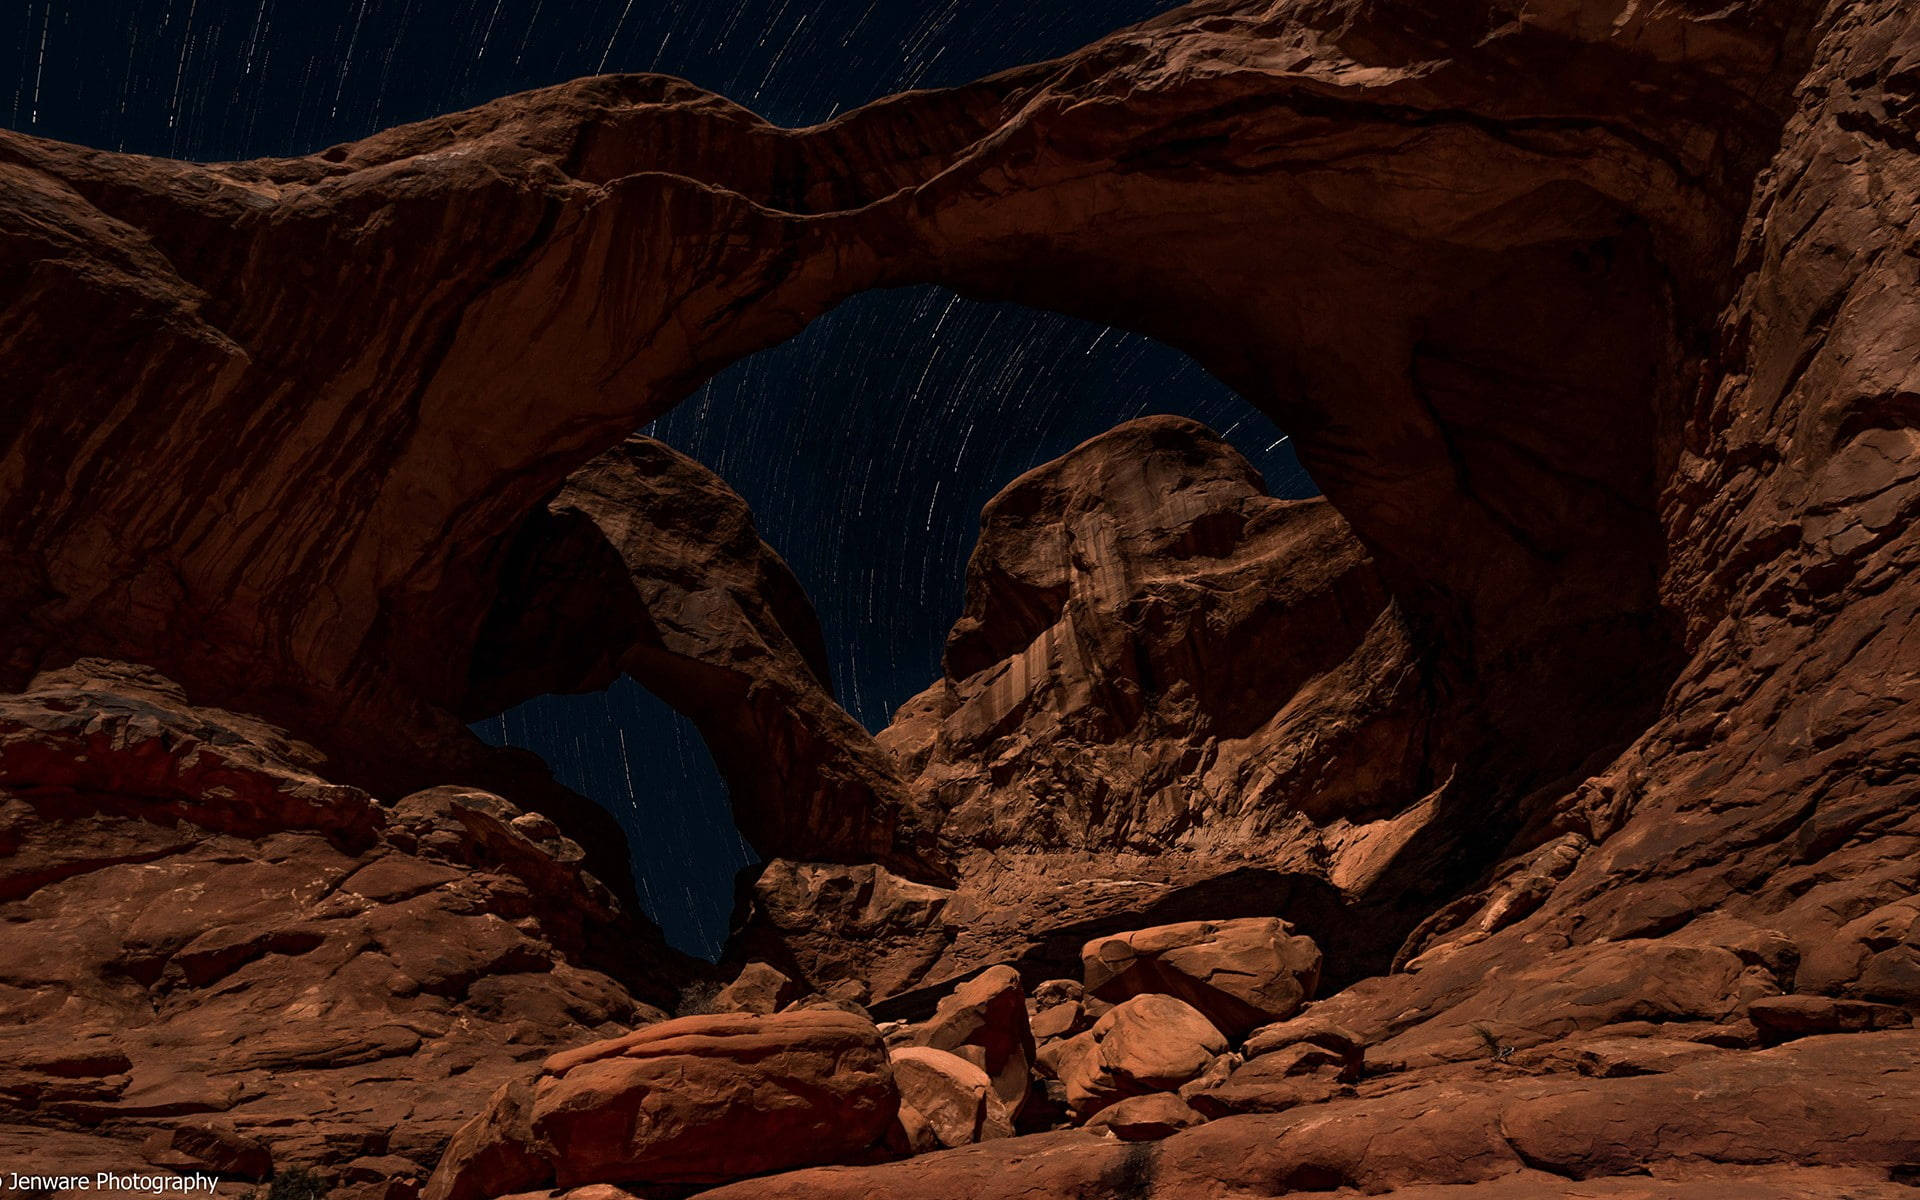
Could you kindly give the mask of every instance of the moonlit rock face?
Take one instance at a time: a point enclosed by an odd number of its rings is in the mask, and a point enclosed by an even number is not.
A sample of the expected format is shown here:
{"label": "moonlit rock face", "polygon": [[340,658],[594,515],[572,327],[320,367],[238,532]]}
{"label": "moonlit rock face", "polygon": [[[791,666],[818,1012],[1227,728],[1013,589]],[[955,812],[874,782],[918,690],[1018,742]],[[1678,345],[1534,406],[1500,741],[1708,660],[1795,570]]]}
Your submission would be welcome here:
{"label": "moonlit rock face", "polygon": [[1060,1060],[1059,1075],[1074,1111],[1083,1119],[1123,1098],[1155,1092],[1170,1092],[1200,1075],[1229,1046],[1226,1037],[1196,1009],[1177,998],[1162,994],[1146,994],[1125,1001],[1100,1018],[1089,1031],[1075,1038]]}
{"label": "moonlit rock face", "polygon": [[[85,7],[25,6],[0,18],[8,43],[24,48],[0,124],[62,141],[204,162],[319,152],[319,162],[344,161],[349,143],[383,127],[588,75],[649,71],[693,80],[782,125],[811,126],[878,97],[913,88],[949,86],[1072,49],[1166,8],[1162,0],[1105,0],[1098,4],[980,0],[952,6],[750,0],[731,5],[598,3],[572,8],[493,6],[475,18],[441,4],[284,9],[236,0],[202,0],[190,13],[90,23]],[[834,687],[856,718],[872,730],[933,676],[980,506],[1005,480],[1142,409],[1182,412],[1223,429],[1239,424],[1242,448],[1259,453],[1282,436],[1269,420],[1179,352],[1103,325],[1024,308],[964,301],[943,289],[924,287],[856,298],[795,342],[725,372],[651,430],[720,471],[752,501],[767,533],[817,599],[834,645]],[[557,705],[565,734],[533,714],[520,729],[557,770],[584,753],[596,800],[619,806],[617,730],[584,729],[577,712]],[[624,725],[632,756],[654,762],[660,790],[719,790],[696,753],[683,756],[662,716],[649,710]],[[704,946],[724,935],[725,912],[671,916],[678,937]],[[279,182],[249,180],[232,197],[264,215],[291,198]],[[461,143],[415,154],[414,169],[454,166],[483,152]],[[1261,461],[1272,477],[1313,490],[1283,442]],[[694,853],[720,874],[743,864],[696,829]],[[650,899],[664,913],[679,907],[679,880]],[[647,822],[629,836],[673,836],[671,822]],[[125,45],[103,46],[106,25]]]}
{"label": "moonlit rock face", "polygon": [[542,1185],[707,1183],[835,1160],[872,1146],[893,1122],[899,1102],[885,1048],[871,1022],[844,1012],[817,1009],[772,1015],[724,1014],[685,1017],[551,1056],[534,1082],[498,1093],[491,1107],[458,1134],[426,1190],[431,1200],[464,1200],[527,1190]]}
{"label": "moonlit rock face", "polygon": [[924,1121],[940,1146],[955,1147],[1012,1135],[1012,1120],[984,1070],[954,1053],[922,1046],[897,1047],[891,1054],[893,1077],[901,1095],[903,1122]]}
{"label": "moonlit rock face", "polygon": [[1089,942],[1082,951],[1085,986],[1090,993],[1113,1003],[1141,993],[1162,992],[1182,997],[1201,1011],[1222,1031],[1237,1038],[1259,1026],[1293,1017],[1315,993],[1323,956],[1311,939],[1299,936],[1283,921],[1271,918],[1248,918],[1218,922],[1194,922],[1146,929]]}
{"label": "moonlit rock face", "polygon": [[[1912,910],[1920,549],[1914,228],[1920,21],[1907,1],[1476,5],[1208,0],[1054,61],[787,130],[671,77],[599,75],[286,160],[176,162],[0,132],[0,564],[0,1095],[0,1150],[119,1172],[159,1127],[210,1114],[355,1192],[406,1194],[432,1158],[476,1200],[621,1176],[689,1192],[752,1170],[712,1200],[1374,1194],[1587,1192],[1620,1200],[1891,1195],[1920,1162]],[[863,290],[909,281],[1084,314],[1175,344],[1288,426],[1328,499],[1280,510],[1195,429],[1132,421],[1032,487],[990,515],[981,622],[887,736],[940,879],[909,879],[873,861],[786,861],[764,894],[808,940],[783,959],[840,1007],[663,1022],[635,996],[711,977],[669,954],[590,880],[625,859],[610,817],[468,738],[461,719],[511,538],[582,467],[710,378]],[[1322,950],[1320,999],[1239,1052],[1196,1006],[1165,992],[1078,1000],[1093,1026],[1036,1049],[1030,1119],[1049,1130],[890,1161],[932,1133],[899,1117],[886,1048],[854,997],[914,1014],[986,965],[1058,977],[1089,938],[1277,914]],[[230,51],[205,0],[165,19],[173,84],[125,107],[179,129],[227,95],[187,69]],[[39,121],[42,59],[78,10],[29,3],[15,106]],[[1113,1138],[1067,1128],[1093,1109],[1182,1090],[1195,1127],[1165,1098],[1119,1110]],[[304,116],[341,104],[353,78],[310,69]],[[825,963],[905,987],[894,995],[813,978]],[[365,29],[318,39],[351,65]]]}

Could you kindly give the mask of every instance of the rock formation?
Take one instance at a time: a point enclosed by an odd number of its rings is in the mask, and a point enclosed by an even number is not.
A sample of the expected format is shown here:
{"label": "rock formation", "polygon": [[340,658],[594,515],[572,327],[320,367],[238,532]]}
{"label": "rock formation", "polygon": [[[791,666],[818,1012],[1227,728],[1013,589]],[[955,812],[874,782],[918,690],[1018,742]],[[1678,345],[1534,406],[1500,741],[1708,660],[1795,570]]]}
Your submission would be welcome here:
{"label": "rock formation", "polygon": [[1219,923],[1199,922],[1160,927],[1092,941],[1082,951],[1083,983],[1086,993],[1115,1004],[1142,994],[1177,995],[1204,1013],[1213,1024],[1229,1036],[1242,1036],[1260,1026],[1292,1017],[1311,999],[1318,985],[1322,955],[1312,940],[1294,935],[1283,920],[1254,918]]}
{"label": "rock formation", "polygon": [[7,930],[0,952],[0,1148],[23,1168],[125,1172],[145,1163],[257,1178],[281,1167],[320,1163],[377,1180],[424,1180],[450,1136],[497,1087],[558,1047],[606,1036],[659,1017],[683,968],[645,927],[620,917],[606,888],[581,869],[582,852],[545,818],[468,788],[435,788],[384,807],[363,791],[323,780],[321,755],[256,718],[188,704],[177,686],[143,668],[85,659],[0,701],[0,918]]}
{"label": "rock formation", "polygon": [[[1089,939],[1188,920],[1282,916],[1324,953],[1318,1000],[1239,1044],[1194,1024],[1181,1061],[1124,1029],[1180,1001],[1152,991],[1115,1006],[1051,983],[1035,1069],[1067,1075],[1031,1092],[1022,1127],[1145,1092],[1102,1136],[1068,1129],[872,1163],[901,1147],[878,1042],[848,1035],[863,1145],[836,1165],[722,1185],[711,1197],[1313,1194],[1659,1197],[1905,1195],[1920,1161],[1915,899],[1920,315],[1912,231],[1920,198],[1920,18],[1898,0],[1399,3],[1204,0],[1061,59],[785,131],[677,80],[585,79],[287,161],[172,164],[0,134],[0,628],[4,628],[2,1139],[88,1167],[125,1158],[321,1165],[347,1189],[416,1178],[465,1120],[517,1131],[534,1059],[645,1024],[685,966],[658,962],[577,854],[618,861],[586,811],[528,779],[497,787],[458,717],[635,647],[501,641],[533,563],[573,560],[541,532],[570,477],[713,372],[865,287],[927,281],[1112,322],[1182,347],[1288,428],[1326,503],[1279,505],[1200,434],[1161,422],[1124,430],[1017,483],[991,512],[943,679],[889,731],[899,791],[850,773],[767,811],[757,914],[740,950],[818,988],[833,971],[871,972],[884,1003],[926,1009],[978,971],[1013,963],[1038,998]],[[707,718],[748,738],[835,723],[800,687],[771,719],[747,686]],[[721,614],[784,665],[805,661],[805,637],[737,592]],[[611,581],[647,591],[632,551],[667,545],[584,507]],[[769,773],[884,761],[825,736]],[[711,671],[713,647],[684,629],[658,637],[675,670]],[[699,1183],[816,1160],[787,1156],[667,1172]],[[529,1148],[581,1200],[622,1195]],[[586,1141],[642,1160],[652,1142]]]}
{"label": "rock formation", "polygon": [[760,1015],[770,1015],[783,1009],[802,997],[800,988],[791,978],[765,963],[754,962],[749,964],[729,983],[715,995],[709,1007],[716,1012],[750,1013]]}
{"label": "rock formation", "polygon": [[809,1011],[772,1016],[698,1016],[681,1018],[548,1058],[535,1085],[510,1084],[456,1137],[425,1190],[426,1200],[474,1200],[554,1185],[566,1187],[592,1183],[687,1184],[712,1182],[835,1160],[875,1144],[893,1121],[899,1104],[887,1053],[871,1023],[843,1013]]}
{"label": "rock formation", "polygon": [[[1187,348],[1293,430],[1307,464],[1369,548],[1463,701],[1435,757],[1523,783],[1568,768],[1649,713],[1674,666],[1672,623],[1659,601],[1657,392],[1711,314],[1748,185],[1775,143],[1808,34],[1757,9],[1735,18],[1640,14],[1616,31],[1559,9],[1534,21],[1407,22],[1358,2],[1327,8],[1205,6],[955,92],[875,105],[810,131],[784,132],[677,80],[608,77],[536,92],[298,159],[215,165],[157,163],[7,135],[7,258],[20,327],[5,345],[17,395],[1,472],[12,580],[3,601],[14,677],[68,655],[100,651],[151,663],[206,698],[321,735],[350,771],[431,784],[459,750],[442,713],[458,706],[511,532],[569,474],[725,362],[786,335],[839,298],[871,285],[928,280],[1117,321]],[[1657,69],[1648,87],[1619,88],[1625,61]]]}
{"label": "rock formation", "polygon": [[966,609],[947,640],[944,679],[907,704],[881,740],[913,770],[920,800],[938,813],[942,838],[956,853],[1007,848],[1161,851],[1189,847],[1220,855],[1277,842],[1273,829],[1299,814],[1363,813],[1400,808],[1418,785],[1417,720],[1407,695],[1418,683],[1373,563],[1326,502],[1271,500],[1255,470],[1227,444],[1193,422],[1163,416],[1130,422],[1019,478],[988,503],[966,576]]}
{"label": "rock formation", "polygon": [[489,715],[531,694],[597,690],[623,671],[695,721],[727,780],[736,822],[754,844],[795,854],[876,859],[909,871],[926,871],[893,761],[830,694],[826,652],[812,606],[783,560],[757,536],[747,504],[712,472],[654,439],[633,437],[574,472],[554,497],[530,515],[508,544],[496,601],[479,635],[463,710],[470,716]]}
{"label": "rock formation", "polygon": [[1069,1105],[1083,1118],[1127,1097],[1170,1092],[1199,1077],[1216,1057],[1227,1050],[1227,1039],[1203,1014],[1177,998],[1162,994],[1143,994],[1126,1000],[1103,1015],[1091,1028],[1065,1045],[1055,1071],[1064,1085]]}
{"label": "rock formation", "polygon": [[1390,868],[1439,811],[1427,773],[1427,669],[1367,553],[1327,502],[1273,500],[1248,462],[1210,431],[1188,420],[1156,416],[1127,423],[1010,483],[987,507],[967,575],[967,607],[947,642],[947,677],[905,705],[879,742],[899,756],[907,793],[957,889],[914,889],[904,880],[857,882],[875,869],[778,862],[759,878],[743,947],[756,954],[784,953],[801,972],[827,979],[852,969],[871,981],[879,998],[944,985],[987,962],[1021,959],[1032,979],[1077,969],[1087,936],[1175,919],[1291,916],[1318,929],[1340,926],[1341,972],[1386,964],[1412,922],[1395,909],[1433,880]]}
{"label": "rock formation", "polygon": [[891,1165],[797,1172],[712,1190],[703,1200],[867,1200],[873,1196],[1001,1198],[1114,1194],[1164,1200],[1195,1195],[1290,1196],[1356,1192],[1411,1200],[1440,1200],[1457,1194],[1511,1200],[1600,1197],[1606,1200],[1701,1200],[1729,1196],[1809,1200],[1839,1196],[1898,1200],[1915,1145],[1910,1114],[1920,1033],[1827,1037],[1637,1077],[1605,1079],[1568,1075],[1440,1078],[1374,1097],[1278,1114],[1214,1121],[1143,1146],[1073,1132],[992,1142]]}
{"label": "rock formation", "polygon": [[1027,998],[1017,972],[1006,965],[989,969],[964,983],[940,1002],[933,1017],[910,1034],[915,1044],[956,1054],[980,1068],[990,1080],[991,1091],[1010,1119],[1018,1117],[1027,1103],[1036,1048],[1027,1008]]}
{"label": "rock formation", "polygon": [[890,1058],[895,1082],[900,1092],[900,1116],[905,1144],[914,1151],[959,1147],[1013,1134],[1012,1118],[995,1093],[986,1071],[953,1053],[924,1046],[907,1046],[892,1051]]}

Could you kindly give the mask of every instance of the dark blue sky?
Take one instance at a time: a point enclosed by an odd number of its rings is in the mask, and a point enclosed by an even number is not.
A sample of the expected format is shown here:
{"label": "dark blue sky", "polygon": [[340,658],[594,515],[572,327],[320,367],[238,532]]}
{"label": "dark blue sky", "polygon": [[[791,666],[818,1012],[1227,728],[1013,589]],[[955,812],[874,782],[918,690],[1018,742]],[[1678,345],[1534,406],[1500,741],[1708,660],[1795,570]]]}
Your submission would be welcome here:
{"label": "dark blue sky", "polygon": [[873,730],[882,728],[900,704],[936,679],[944,636],[959,614],[964,564],[976,539],[982,506],[1013,478],[1125,420],[1151,413],[1181,412],[1225,434],[1262,469],[1274,494],[1313,495],[1315,490],[1272,423],[1182,354],[1150,339],[1016,305],[973,302],[933,287],[857,296],[788,342],[736,364],[646,430],[716,469],[749,501],[763,537],[787,558],[816,604],[834,661],[833,683],[843,704]]}
{"label": "dark blue sky", "polygon": [[[600,71],[665,71],[717,91],[784,125],[809,124],[896,90],[952,84],[1063,52],[1174,6],[1157,0],[640,0],[15,0],[0,7],[5,123],[25,132],[132,152],[209,160],[311,152],[392,125]],[[733,366],[648,430],[717,470],[750,501],[764,537],[788,559],[820,610],[840,698],[870,728],[935,678],[983,503],[1015,476],[1121,421],[1156,411],[1187,414],[1223,432],[1259,466],[1275,494],[1313,494],[1278,429],[1183,356],[1143,338],[1016,306],[978,304],[929,287],[858,296],[787,343]],[[711,955],[723,940],[734,872],[751,857],[730,824],[723,787],[692,726],[636,686],[624,682],[601,696],[539,698],[476,729],[543,754],[561,780],[611,808],[629,831],[641,897],[677,945]]]}
{"label": "dark blue sky", "polygon": [[1174,7],[1159,0],[485,0],[11,0],[0,8],[0,45],[11,56],[7,122],[14,128],[102,147],[205,160],[310,152],[388,126],[585,75],[623,71],[665,71],[727,95],[781,124],[809,124],[892,91],[960,83],[1001,68],[1067,52],[1105,33]]}

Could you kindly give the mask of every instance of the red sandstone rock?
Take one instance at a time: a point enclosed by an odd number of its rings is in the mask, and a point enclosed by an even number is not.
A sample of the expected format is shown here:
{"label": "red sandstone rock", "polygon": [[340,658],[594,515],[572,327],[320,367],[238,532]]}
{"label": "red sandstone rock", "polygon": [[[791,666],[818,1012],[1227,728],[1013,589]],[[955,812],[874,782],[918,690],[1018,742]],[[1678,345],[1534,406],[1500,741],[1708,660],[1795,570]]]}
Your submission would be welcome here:
{"label": "red sandstone rock", "polygon": [[1043,1009],[1032,1018],[1031,1030],[1037,1040],[1050,1040],[1071,1036],[1090,1026],[1091,1022],[1087,1017],[1080,1002],[1072,1001]]}
{"label": "red sandstone rock", "polygon": [[1748,1015],[1758,1028],[1763,1040],[1776,1042],[1818,1034],[1856,1032],[1903,1027],[1912,1025],[1912,1015],[1905,1010],[1888,1005],[1810,995],[1789,995],[1757,999],[1748,1007]]}
{"label": "red sandstone rock", "polygon": [[1178,1095],[1162,1092],[1123,1099],[1102,1110],[1087,1122],[1087,1128],[1108,1131],[1124,1142],[1154,1141],[1170,1136],[1179,1130],[1203,1123],[1206,1118],[1192,1109]]}
{"label": "red sandstone rock", "polygon": [[1246,1079],[1236,1079],[1237,1071],[1222,1080],[1199,1087],[1189,1086],[1181,1089],[1182,1098],[1197,1112],[1209,1118],[1281,1113],[1306,1106],[1322,1105],[1344,1094],[1345,1090],[1336,1084],[1330,1074],[1294,1076],[1268,1070],[1264,1065],[1257,1065],[1246,1071]]}
{"label": "red sandstone rock", "polygon": [[1303,1044],[1308,1044],[1327,1050],[1338,1057],[1347,1078],[1357,1078],[1364,1066],[1364,1047],[1355,1033],[1329,1020],[1320,1018],[1310,1012],[1305,1015],[1260,1028],[1247,1037],[1242,1047],[1243,1056],[1250,1059]]}
{"label": "red sandstone rock", "polygon": [[368,1155],[350,1161],[337,1173],[335,1193],[342,1200],[418,1200],[427,1175],[426,1170],[413,1160],[395,1155]]}
{"label": "red sandstone rock", "polygon": [[523,1081],[517,1080],[504,1084],[493,1096],[486,1110],[455,1132],[424,1190],[423,1200],[484,1200],[549,1182],[553,1173],[544,1148],[532,1130],[534,1090]]}
{"label": "red sandstone rock", "polygon": [[[1279,742],[1308,732],[1281,716],[1288,700],[1359,652],[1384,601],[1370,563],[1326,504],[1269,499],[1256,471],[1224,442],[1191,421],[1159,416],[1128,423],[1013,481],[983,511],[981,537],[968,567],[968,607],[948,638],[945,679],[907,706],[882,738],[930,788],[937,781],[942,837],[956,852],[999,845],[1061,850],[1067,844],[1162,850],[1182,845],[1203,808],[1240,813],[1227,794],[1253,785],[1261,811],[1275,811],[1285,778],[1313,768],[1287,757]],[[1358,728],[1335,728],[1332,714],[1309,704],[1322,737],[1364,738]],[[1118,801],[1099,811],[1058,807],[1072,797],[1106,794]],[[1311,802],[1324,808],[1338,803],[1323,763]],[[996,761],[1017,764],[1012,778],[989,780],[985,768]],[[1199,747],[1211,737],[1221,760],[1201,768]],[[1386,717],[1385,712],[1354,713],[1354,726]]]}
{"label": "red sandstone rock", "polygon": [[[190,703],[179,685],[149,669],[105,660],[84,659],[64,669],[42,673],[20,694],[0,697],[0,781],[15,792],[100,794],[138,802],[147,812],[223,832],[255,836],[297,829],[316,831],[356,846],[369,843],[383,820],[371,795],[328,781],[316,772],[327,760],[319,752],[257,718]],[[18,896],[42,881],[19,875],[1,887],[0,895]]]}
{"label": "red sandstone rock", "polygon": [[[1415,1195],[1889,1194],[1914,1163],[1911,1034],[1864,1031],[1749,1052],[1744,1013],[1782,993],[1911,1005],[1917,963],[1911,929],[1919,473],[1913,376],[1916,16],[1901,2],[1429,6],[1338,0],[1308,5],[1197,4],[1074,55],[951,92],[900,97],[807,131],[779,131],[684,83],[631,77],[583,81],[379,135],[322,157],[242,164],[165,164],[0,133],[0,277],[7,278],[9,421],[0,441],[0,612],[10,690],[88,653],[157,664],[199,702],[193,725],[88,696],[8,727],[0,834],[8,876],[0,1092],[16,1125],[76,1163],[124,1165],[134,1123],[213,1110],[293,1163],[374,1156],[389,1127],[409,1157],[437,1144],[530,1049],[632,1018],[629,993],[572,963],[533,886],[458,858],[468,833],[431,828],[409,849],[378,839],[370,800],[475,776],[458,721],[509,538],[575,471],[709,372],[871,283],[928,280],[1125,324],[1182,347],[1287,426],[1329,502],[1282,507],[1198,433],[1153,421],[1016,487],[994,512],[951,669],[887,734],[958,886],[903,905],[834,892],[793,957],[909,991],[1000,962],[1140,924],[1280,911],[1340,956],[1316,1010],[1366,1042],[1379,1093],[1212,1122],[1145,1149],[1066,1134],[735,1186],[732,1195],[1194,1195],[1344,1188]],[[1727,1050],[1656,1074],[1597,1079],[1552,1066],[1647,1026]],[[227,743],[254,711],[331,754],[328,764]],[[594,815],[541,809],[582,845]],[[998,796],[987,761],[1004,750],[1014,770]]]}
{"label": "red sandstone rock", "polygon": [[1058,1060],[1057,1075],[1066,1086],[1068,1101],[1082,1119],[1127,1096],[1173,1090],[1201,1074],[1226,1047],[1226,1038],[1197,1010],[1172,996],[1149,994],[1126,1000],[1096,1022],[1088,1032],[1068,1041]]}
{"label": "red sandstone rock", "polygon": [[209,1170],[222,1175],[257,1181],[267,1180],[273,1173],[272,1153],[260,1140],[241,1135],[232,1126],[222,1122],[188,1119],[167,1130],[157,1131],[148,1138],[144,1148],[146,1162],[166,1167]]}
{"label": "red sandstone rock", "polygon": [[765,963],[753,962],[747,964],[734,979],[716,994],[709,1007],[714,1012],[768,1015],[782,1010],[799,998],[801,989],[792,979]]}
{"label": "red sandstone rock", "polygon": [[[1365,553],[1326,504],[1270,499],[1256,471],[1224,441],[1191,421],[1158,416],[1128,423],[1017,479],[990,502],[968,571],[968,608],[948,640],[947,677],[905,706],[879,740],[901,758],[927,825],[936,825],[959,882],[953,905],[973,917],[961,933],[912,943],[924,985],[1072,939],[1158,924],[1148,914],[1191,889],[1219,894],[1195,905],[1201,916],[1269,915],[1293,897],[1319,921],[1337,920],[1326,842],[1334,829],[1351,851],[1357,879],[1418,826],[1408,745],[1421,721],[1412,650]],[[891,977],[908,964],[893,945],[873,945],[868,969]],[[1234,864],[1263,863],[1264,877],[1240,890],[1222,882]],[[1044,968],[1077,971],[1080,965],[1053,948]]]}
{"label": "red sandstone rock", "polygon": [[1229,921],[1188,923],[1150,928],[1090,941],[1081,951],[1086,991],[1114,1003],[1144,993],[1164,993],[1185,999],[1231,1038],[1238,1038],[1258,1026],[1291,1018],[1312,997],[1320,975],[1321,952],[1311,939],[1295,935],[1285,921],[1253,918]]}
{"label": "red sandstone rock", "polygon": [[503,1091],[492,1109],[461,1131],[428,1185],[427,1200],[462,1200],[503,1195],[552,1181],[563,1188],[593,1183],[702,1183],[826,1162],[869,1150],[893,1123],[898,1102],[883,1046],[871,1023],[841,1012],[815,1010],[766,1016],[720,1015],[685,1017],[549,1057],[530,1094]]}
{"label": "red sandstone rock", "polygon": [[924,1123],[938,1146],[953,1147],[1013,1135],[1012,1116],[993,1090],[991,1079],[979,1066],[949,1052],[922,1046],[907,1046],[889,1053],[895,1084],[900,1094],[904,1122],[910,1133],[916,1121]]}
{"label": "red sandstone rock", "polygon": [[1820,1196],[1815,1187],[1862,1184],[1861,1196],[1894,1196],[1892,1178],[1920,1147],[1910,1113],[1920,1089],[1920,1034],[1898,1032],[1805,1039],[1775,1050],[1736,1055],[1637,1078],[1435,1079],[1387,1092],[1268,1116],[1228,1117],[1177,1133],[1146,1150],[1069,1133],[1005,1140],[890,1165],[802,1172],[715,1189],[702,1200],[849,1200],[872,1197],[964,1196],[986,1200],[1044,1195],[1091,1196],[1126,1179],[1134,1195],[1157,1200],[1213,1195],[1273,1197],[1349,1189],[1371,1195],[1448,1196],[1441,1186],[1458,1187],[1463,1197],[1687,1196],[1685,1180],[1704,1178],[1732,1191],[1694,1190],[1693,1196],[1746,1195],[1737,1188],[1752,1181],[1755,1195]]}
{"label": "red sandstone rock", "polygon": [[1726,1052],[1720,1048],[1698,1042],[1652,1037],[1621,1037],[1617,1038],[1599,1038],[1581,1045],[1577,1053],[1576,1066],[1581,1073],[1606,1078],[1634,1075],[1663,1073],[1693,1062],[1714,1057]]}
{"label": "red sandstone rock", "polygon": [[749,840],[768,854],[881,860],[924,872],[922,836],[913,828],[892,760],[831,695],[826,651],[812,606],[782,558],[758,536],[746,503],[712,471],[654,439],[635,436],[580,467],[515,533],[499,582],[500,593],[480,633],[463,708],[473,717],[493,713],[530,694],[592,690],[623,671],[695,721],[727,780],[736,820]]}
{"label": "red sandstone rock", "polygon": [[1043,1009],[1066,1003],[1080,1001],[1084,996],[1084,987],[1079,979],[1046,979],[1033,986],[1029,995],[1030,1004],[1039,1009]]}
{"label": "red sandstone rock", "polygon": [[1027,1100],[1036,1043],[1028,1019],[1025,993],[1017,972],[1009,967],[995,967],[964,983],[940,1001],[935,1015],[911,1033],[914,1043],[962,1055],[986,1072],[992,1083],[994,1095],[1010,1117],[1018,1117]]}
{"label": "red sandstone rock", "polygon": [[754,883],[746,927],[730,942],[730,953],[793,964],[793,972],[817,988],[850,978],[863,981],[878,998],[909,990],[940,957],[953,937],[954,926],[945,916],[953,891],[900,876],[877,864],[848,865],[775,859],[765,863]]}
{"label": "red sandstone rock", "polygon": [[168,1166],[267,1174],[261,1163],[335,1169],[357,1158],[393,1155],[430,1164],[449,1136],[533,1058],[661,1016],[634,993],[667,999],[678,960],[610,907],[608,891],[583,870],[580,849],[496,795],[444,788],[385,807],[363,791],[327,781],[318,755],[262,721],[192,704],[177,686],[143,669],[91,659],[0,702],[0,918],[9,930],[0,947],[0,1120],[42,1136],[52,1127],[114,1130],[123,1141],[115,1171],[151,1157]]}

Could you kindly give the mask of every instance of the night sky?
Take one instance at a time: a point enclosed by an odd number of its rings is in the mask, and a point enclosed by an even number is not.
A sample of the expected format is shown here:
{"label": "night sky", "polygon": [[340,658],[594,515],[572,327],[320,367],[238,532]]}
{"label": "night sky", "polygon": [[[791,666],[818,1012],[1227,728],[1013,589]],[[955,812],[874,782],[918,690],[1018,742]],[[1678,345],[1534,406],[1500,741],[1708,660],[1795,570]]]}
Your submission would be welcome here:
{"label": "night sky", "polygon": [[[1068,51],[1175,5],[1157,0],[311,0],[11,0],[0,6],[5,123],[22,132],[137,153],[210,160],[308,153],[379,129],[599,71],[665,71],[720,92],[780,124],[807,125],[896,90],[957,84],[986,73]],[[984,502],[1017,474],[1128,418],[1161,411],[1189,415],[1222,432],[1262,470],[1275,495],[1314,494],[1279,429],[1182,355],[1138,336],[1015,306],[974,303],[930,287],[868,294],[851,300],[788,343],[733,366],[647,430],[719,471],[752,505],[763,536],[788,559],[820,610],[841,700],[871,728],[937,676],[940,645],[960,606],[962,573]],[[611,808],[629,830],[640,896],[677,946],[711,956],[724,937],[734,871],[752,859],[728,817],[724,789],[693,727],[629,680],[600,695],[540,698],[476,727],[486,737],[539,751],[562,781]]]}

